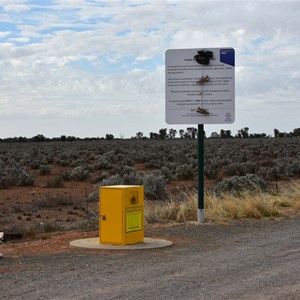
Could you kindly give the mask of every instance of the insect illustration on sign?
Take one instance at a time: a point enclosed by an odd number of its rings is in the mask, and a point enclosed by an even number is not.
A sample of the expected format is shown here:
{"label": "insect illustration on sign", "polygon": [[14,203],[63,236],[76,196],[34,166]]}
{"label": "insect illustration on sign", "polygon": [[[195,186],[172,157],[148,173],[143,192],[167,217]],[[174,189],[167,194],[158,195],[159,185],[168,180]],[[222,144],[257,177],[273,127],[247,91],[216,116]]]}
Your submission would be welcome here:
{"label": "insect illustration on sign", "polygon": [[208,115],[209,113],[206,109],[199,107],[197,107],[196,112],[197,112],[204,115]]}
{"label": "insect illustration on sign", "polygon": [[202,107],[197,107],[196,111],[201,114],[205,115],[209,115],[209,111],[203,107],[203,89],[203,85],[210,80],[210,77],[208,75],[204,75],[206,76],[203,76],[199,79],[198,79],[196,83],[201,86],[201,93],[200,91],[201,99],[201,105]]}
{"label": "insect illustration on sign", "polygon": [[207,74],[206,76],[202,76],[198,81],[197,79],[197,84],[202,85],[206,82],[210,80],[210,78]]}

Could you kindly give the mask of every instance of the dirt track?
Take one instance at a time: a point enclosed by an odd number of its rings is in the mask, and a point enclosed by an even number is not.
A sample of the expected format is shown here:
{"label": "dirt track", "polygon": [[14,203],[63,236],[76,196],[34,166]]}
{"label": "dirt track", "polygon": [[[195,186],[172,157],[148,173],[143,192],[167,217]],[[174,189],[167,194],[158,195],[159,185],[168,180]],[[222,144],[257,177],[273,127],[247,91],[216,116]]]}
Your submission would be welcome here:
{"label": "dirt track", "polygon": [[[22,243],[1,245],[0,250],[4,255],[0,262],[0,299],[215,299],[300,299],[300,215],[292,219],[232,222],[226,225],[194,224],[146,228],[145,236],[168,239],[174,242],[173,247],[149,250],[127,251],[106,251],[98,252],[94,250],[69,249],[67,235],[63,246],[58,246],[53,238],[53,251],[43,251],[43,253],[25,255],[21,253]],[[42,245],[46,243],[51,248],[52,238],[48,240],[23,244],[23,249],[30,249],[30,245],[43,249]],[[82,238],[82,233],[73,233],[72,238]]]}

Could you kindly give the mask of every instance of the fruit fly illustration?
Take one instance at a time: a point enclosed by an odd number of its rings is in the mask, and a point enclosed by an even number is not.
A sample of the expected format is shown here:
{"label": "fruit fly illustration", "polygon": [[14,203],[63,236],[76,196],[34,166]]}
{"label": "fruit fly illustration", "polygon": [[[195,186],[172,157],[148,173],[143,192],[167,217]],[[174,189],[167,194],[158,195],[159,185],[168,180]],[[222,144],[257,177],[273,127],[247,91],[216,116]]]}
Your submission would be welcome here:
{"label": "fruit fly illustration", "polygon": [[196,111],[201,114],[205,115],[209,115],[209,112],[205,109],[203,107],[203,85],[210,80],[210,77],[208,75],[204,75],[206,76],[203,76],[196,81],[197,84],[201,86],[201,93],[200,91],[201,99],[202,107],[197,107]]}
{"label": "fruit fly illustration", "polygon": [[197,79],[197,84],[202,85],[206,82],[207,82],[211,79],[210,78],[207,74],[206,76],[202,76],[198,81]]}
{"label": "fruit fly illustration", "polygon": [[210,114],[209,113],[206,109],[199,107],[197,107],[196,111],[199,113],[206,115]]}

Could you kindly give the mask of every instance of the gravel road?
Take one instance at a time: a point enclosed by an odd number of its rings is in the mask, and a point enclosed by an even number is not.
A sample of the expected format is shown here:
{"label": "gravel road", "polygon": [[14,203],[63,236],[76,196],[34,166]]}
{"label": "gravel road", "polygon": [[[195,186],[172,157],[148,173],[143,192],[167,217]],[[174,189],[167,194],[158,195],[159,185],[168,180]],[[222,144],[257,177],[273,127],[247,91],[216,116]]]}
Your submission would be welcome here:
{"label": "gravel road", "polygon": [[168,239],[174,242],[173,246],[159,249],[122,251],[101,251],[81,249],[69,249],[61,253],[10,257],[5,257],[0,260],[0,299],[152,299],[285,299],[300,299],[300,216],[291,219],[271,220],[237,221],[224,225],[206,224],[202,225],[194,224],[146,228],[145,236]]}

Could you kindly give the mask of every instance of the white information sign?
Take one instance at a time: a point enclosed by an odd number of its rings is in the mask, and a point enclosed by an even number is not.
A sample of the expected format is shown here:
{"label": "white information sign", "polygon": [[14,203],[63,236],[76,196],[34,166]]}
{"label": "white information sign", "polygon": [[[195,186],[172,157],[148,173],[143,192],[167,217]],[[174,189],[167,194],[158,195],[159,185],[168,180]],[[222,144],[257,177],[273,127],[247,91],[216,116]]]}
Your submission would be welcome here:
{"label": "white information sign", "polygon": [[165,55],[166,117],[166,122],[170,124],[229,124],[234,122],[235,116],[235,80],[234,76],[235,66],[235,53],[233,48],[200,48],[198,49],[173,49],[167,50]]}

